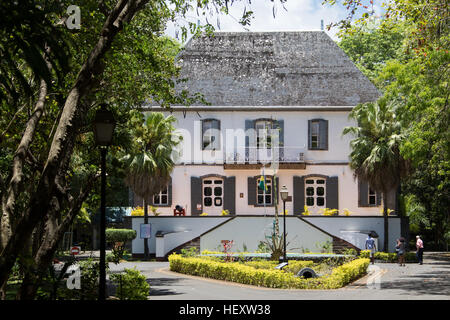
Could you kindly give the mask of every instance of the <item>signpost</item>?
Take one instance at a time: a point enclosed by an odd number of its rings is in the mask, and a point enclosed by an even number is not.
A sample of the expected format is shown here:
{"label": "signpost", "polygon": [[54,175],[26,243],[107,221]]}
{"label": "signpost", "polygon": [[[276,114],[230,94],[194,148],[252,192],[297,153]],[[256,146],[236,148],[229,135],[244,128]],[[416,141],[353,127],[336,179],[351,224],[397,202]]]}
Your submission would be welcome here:
{"label": "signpost", "polygon": [[140,224],[140,238],[143,239],[147,239],[151,238],[151,224]]}
{"label": "signpost", "polygon": [[71,255],[78,255],[81,251],[81,247],[79,246],[73,246],[70,251],[71,253]]}

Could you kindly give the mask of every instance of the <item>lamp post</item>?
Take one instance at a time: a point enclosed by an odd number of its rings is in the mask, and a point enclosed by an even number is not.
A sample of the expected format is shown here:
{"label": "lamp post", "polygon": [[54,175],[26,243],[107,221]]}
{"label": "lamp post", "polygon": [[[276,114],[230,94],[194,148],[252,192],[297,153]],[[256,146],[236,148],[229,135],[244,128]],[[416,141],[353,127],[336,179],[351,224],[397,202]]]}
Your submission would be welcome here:
{"label": "lamp post", "polygon": [[283,185],[280,191],[281,198],[283,201],[283,242],[284,249],[283,262],[287,262],[286,242],[286,212],[285,205],[286,201],[288,198],[288,190],[286,186],[284,185]]}
{"label": "lamp post", "polygon": [[106,160],[107,148],[111,143],[115,126],[115,121],[112,112],[106,109],[106,105],[102,104],[100,109],[96,113],[93,125],[94,137],[96,145],[100,147],[101,157],[101,207],[100,230],[100,251],[99,294],[98,300],[104,301],[106,297],[106,208],[105,204],[106,190]]}

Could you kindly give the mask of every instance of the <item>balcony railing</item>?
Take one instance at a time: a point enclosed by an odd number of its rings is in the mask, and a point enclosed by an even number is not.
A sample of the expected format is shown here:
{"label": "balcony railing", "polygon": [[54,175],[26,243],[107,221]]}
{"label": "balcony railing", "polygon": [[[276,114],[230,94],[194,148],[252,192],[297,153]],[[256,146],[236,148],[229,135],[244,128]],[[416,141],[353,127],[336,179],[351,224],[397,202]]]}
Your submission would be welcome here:
{"label": "balcony railing", "polygon": [[303,163],[305,160],[305,147],[288,147],[268,148],[246,147],[239,151],[235,150],[231,152],[225,152],[224,162],[228,164],[259,164],[257,163],[265,164],[277,162],[280,163]]}

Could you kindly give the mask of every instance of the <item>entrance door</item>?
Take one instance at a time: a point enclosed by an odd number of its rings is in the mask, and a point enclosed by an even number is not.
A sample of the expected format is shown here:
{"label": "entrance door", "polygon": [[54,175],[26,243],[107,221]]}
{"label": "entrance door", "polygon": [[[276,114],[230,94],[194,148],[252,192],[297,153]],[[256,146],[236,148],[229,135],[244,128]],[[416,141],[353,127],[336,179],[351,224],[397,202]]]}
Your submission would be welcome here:
{"label": "entrance door", "polygon": [[208,215],[221,215],[223,208],[223,179],[217,178],[205,178],[202,183],[203,197],[203,212],[208,213]]}
{"label": "entrance door", "polygon": [[311,213],[317,214],[321,212],[319,211],[326,208],[326,180],[323,178],[316,178],[307,178],[305,182],[305,192],[306,204]]}

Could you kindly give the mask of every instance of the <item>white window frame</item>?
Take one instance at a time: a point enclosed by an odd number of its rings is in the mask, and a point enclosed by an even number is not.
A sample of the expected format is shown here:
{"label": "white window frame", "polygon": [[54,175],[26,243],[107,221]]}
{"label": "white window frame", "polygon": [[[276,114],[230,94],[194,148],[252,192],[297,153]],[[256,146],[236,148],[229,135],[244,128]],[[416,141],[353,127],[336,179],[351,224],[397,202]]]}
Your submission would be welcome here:
{"label": "white window frame", "polygon": [[[315,213],[317,213],[321,209],[325,209],[326,207],[326,191],[327,193],[326,184],[326,178],[322,177],[309,177],[305,178],[305,205],[309,208]],[[323,198],[323,205],[318,205],[318,198]],[[318,189],[319,188],[323,188],[323,194],[319,195],[317,191]],[[313,194],[308,195],[308,188],[313,188]],[[308,198],[313,199],[313,204],[308,204]],[[311,181],[312,179],[313,183],[308,183],[308,181]],[[318,183],[319,181],[323,181],[323,183]]]}
{"label": "white window frame", "polygon": [[[208,209],[223,208],[224,202],[224,180],[220,178],[205,178],[202,182],[202,201],[204,210],[207,211]],[[221,195],[219,196],[215,194],[215,188],[220,186],[221,190]],[[208,187],[212,188],[211,189],[211,195],[207,196],[205,194],[205,188],[207,188]],[[208,207],[205,203],[205,198],[211,198],[211,205],[209,206]],[[217,198],[221,198],[221,205],[217,205],[216,202]],[[216,182],[220,180],[220,183]],[[209,183],[204,183],[206,182],[211,182]]]}
{"label": "white window frame", "polygon": [[[273,204],[272,192],[273,188],[272,179],[273,178],[265,176],[265,183],[267,186],[269,190],[265,192],[266,191],[259,189],[259,185],[261,178],[257,178],[256,183],[256,189],[257,187],[256,194],[256,204],[259,206],[265,206],[263,205],[269,206]],[[263,201],[262,202],[258,201],[260,196],[262,196]],[[270,202],[267,201],[267,199],[270,199]]]}
{"label": "white window frame", "polygon": [[256,120],[255,122],[256,140],[256,145],[257,149],[270,149],[272,140],[271,131],[274,127],[274,121],[270,120],[266,119],[268,120]]}
{"label": "white window frame", "polygon": [[[320,121],[314,120],[312,122],[311,120],[310,137],[309,136],[310,141],[311,149],[319,149],[320,143]],[[313,140],[313,137],[317,138],[316,139],[316,141]],[[315,146],[314,144],[315,142]]]}
{"label": "white window frame", "polygon": [[[167,206],[169,203],[169,189],[168,184],[165,188],[158,193],[153,196],[153,205],[160,206]],[[163,196],[167,197],[165,202],[163,202]],[[159,200],[157,201],[154,200],[158,197]]]}
{"label": "white window frame", "polygon": [[213,127],[213,123],[215,122],[219,123],[219,128],[220,126],[220,120],[214,119],[206,119],[202,121],[202,150],[220,150],[220,129],[217,129]]}
{"label": "white window frame", "polygon": [[371,206],[376,206],[377,204],[377,196],[376,192],[372,189],[370,185],[368,185],[368,205]]}

